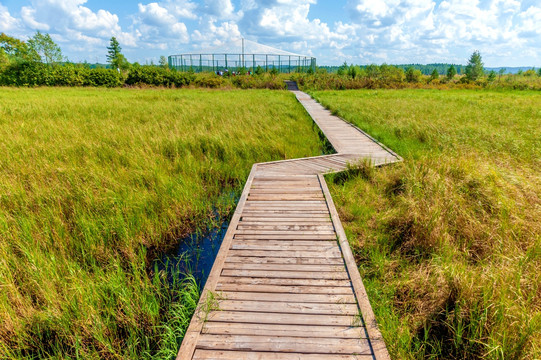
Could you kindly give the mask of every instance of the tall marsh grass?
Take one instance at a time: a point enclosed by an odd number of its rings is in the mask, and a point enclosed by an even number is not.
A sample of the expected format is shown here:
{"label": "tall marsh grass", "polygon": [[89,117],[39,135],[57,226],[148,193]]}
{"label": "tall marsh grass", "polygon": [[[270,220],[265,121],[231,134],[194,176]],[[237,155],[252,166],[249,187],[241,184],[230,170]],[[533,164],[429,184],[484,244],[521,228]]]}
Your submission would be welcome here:
{"label": "tall marsh grass", "polygon": [[540,359],[541,355],[541,126],[540,95],[536,92],[436,90],[317,91],[312,94],[323,104],[345,119],[355,124],[403,156],[405,162],[368,172],[359,170],[355,176],[337,176],[329,185],[351,244],[384,337],[394,359]]}
{"label": "tall marsh grass", "polygon": [[126,358],[173,358],[198,296],[198,288],[192,281],[166,281],[167,276],[154,269],[152,262],[160,253],[178,245],[178,239],[229,214],[235,206],[231,193],[239,194],[253,163],[321,154],[320,142],[310,119],[289,92],[281,91],[144,90],[43,88],[31,89],[0,88],[0,321],[0,358]]}

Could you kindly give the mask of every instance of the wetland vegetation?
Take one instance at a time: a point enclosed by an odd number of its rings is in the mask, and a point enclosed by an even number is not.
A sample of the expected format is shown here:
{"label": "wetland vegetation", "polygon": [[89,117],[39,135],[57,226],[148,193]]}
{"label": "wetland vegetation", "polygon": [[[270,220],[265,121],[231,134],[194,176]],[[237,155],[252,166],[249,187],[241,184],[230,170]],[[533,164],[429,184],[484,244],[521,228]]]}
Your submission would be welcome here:
{"label": "wetland vegetation", "polygon": [[312,91],[312,95],[333,112],[363,129],[403,157],[404,162],[375,169],[361,165],[348,173],[330,178],[329,186],[356,258],[381,330],[393,359],[537,359],[541,356],[541,227],[541,123],[540,97],[539,92],[451,90],[353,90],[349,91]]}

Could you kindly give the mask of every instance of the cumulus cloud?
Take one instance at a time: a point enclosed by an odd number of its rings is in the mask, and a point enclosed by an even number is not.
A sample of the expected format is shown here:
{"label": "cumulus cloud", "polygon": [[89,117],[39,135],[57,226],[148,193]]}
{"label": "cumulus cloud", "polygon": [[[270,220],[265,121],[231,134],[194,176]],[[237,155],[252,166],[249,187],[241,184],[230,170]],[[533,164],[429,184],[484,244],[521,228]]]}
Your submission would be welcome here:
{"label": "cumulus cloud", "polygon": [[3,6],[0,2],[0,31],[3,32],[11,32],[18,31],[20,27],[20,21],[12,16],[11,15],[7,7]]}
{"label": "cumulus cloud", "polygon": [[238,25],[234,22],[225,21],[218,24],[216,19],[210,19],[201,25],[200,30],[195,30],[192,36],[192,40],[196,43],[193,47],[198,48],[206,48],[214,46],[220,46],[229,42],[240,39],[242,37]]}
{"label": "cumulus cloud", "polygon": [[123,46],[133,47],[137,46],[137,38],[134,34],[122,31],[117,15],[103,9],[93,11],[84,5],[87,0],[31,0],[30,5],[20,7],[21,25],[26,29],[25,33],[28,37],[36,30],[47,32],[68,51],[72,50],[83,49],[88,52],[92,52],[99,47],[104,47],[111,36],[116,36]]}
{"label": "cumulus cloud", "polygon": [[202,11],[211,16],[218,19],[237,19],[243,16],[243,12],[235,13],[235,9],[233,4],[232,4],[231,0],[204,0],[204,4],[201,8]]}
{"label": "cumulus cloud", "polygon": [[519,48],[524,45],[528,34],[540,41],[537,23],[541,22],[534,6],[523,9],[523,3],[516,0],[444,0],[438,5],[434,0],[382,0],[377,2],[368,0],[348,0],[347,8],[358,38],[357,42],[360,46],[359,57],[376,62],[382,59],[382,54],[377,53],[376,49],[381,49],[392,62],[415,62],[448,61],[464,62],[465,57],[475,49],[478,49],[490,59],[496,60],[498,52],[505,48]]}
{"label": "cumulus cloud", "polygon": [[[123,47],[135,54],[163,54],[164,52],[218,46],[242,37],[286,50],[317,56],[320,63],[341,63],[345,60],[358,63],[464,62],[473,50],[479,49],[488,65],[508,65],[526,61],[533,65],[541,63],[539,44],[541,40],[541,4],[536,0],[340,0],[332,5],[332,12],[345,14],[337,20],[329,21],[324,14],[315,17],[313,11],[317,6],[329,8],[329,2],[309,0],[142,0],[125,13],[117,15],[105,9],[90,8],[86,0],[27,0],[27,5],[18,7],[11,5],[9,9],[0,3],[0,30],[15,35],[29,36],[36,30],[49,32],[69,52],[81,51],[81,58],[96,49],[102,52],[110,37],[115,35]],[[144,49],[156,49],[156,52],[145,52]]]}
{"label": "cumulus cloud", "polygon": [[154,2],[146,5],[140,4],[138,5],[139,11],[139,29],[144,39],[147,40],[163,38],[173,38],[180,42],[185,43],[189,41],[189,37],[187,27],[183,22],[179,22],[171,10]]}

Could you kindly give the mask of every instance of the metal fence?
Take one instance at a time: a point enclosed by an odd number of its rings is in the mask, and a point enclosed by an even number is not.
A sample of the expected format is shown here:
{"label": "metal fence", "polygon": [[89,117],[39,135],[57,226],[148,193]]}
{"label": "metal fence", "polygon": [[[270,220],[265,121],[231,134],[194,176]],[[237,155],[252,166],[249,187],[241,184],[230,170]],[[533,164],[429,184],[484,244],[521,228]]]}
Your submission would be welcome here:
{"label": "metal fence", "polygon": [[242,54],[186,54],[172,55],[168,57],[169,67],[182,71],[191,71],[198,72],[211,71],[215,72],[220,71],[239,71],[242,67],[247,71],[254,71],[260,66],[264,71],[271,71],[273,68],[282,73],[301,72],[307,72],[310,68],[315,72],[316,64],[316,58],[307,56],[287,55],[263,54]]}

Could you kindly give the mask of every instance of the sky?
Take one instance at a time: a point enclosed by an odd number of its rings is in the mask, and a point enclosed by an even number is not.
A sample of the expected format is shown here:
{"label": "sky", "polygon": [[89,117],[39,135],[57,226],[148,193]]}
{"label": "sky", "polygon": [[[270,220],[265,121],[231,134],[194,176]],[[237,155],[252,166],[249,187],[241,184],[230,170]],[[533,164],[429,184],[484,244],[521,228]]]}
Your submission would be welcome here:
{"label": "sky", "polygon": [[165,0],[161,1],[101,0],[0,0],[0,32],[23,39],[30,37],[38,30],[49,33],[71,61],[105,62],[106,48],[112,35],[116,37],[129,61],[142,63],[157,62],[160,56],[189,52],[222,45],[241,37],[291,52],[315,56],[319,65],[338,65],[343,63],[366,64],[448,63],[465,64],[473,51],[480,50],[486,67],[513,66],[530,66],[541,67],[541,0],[295,0]]}

